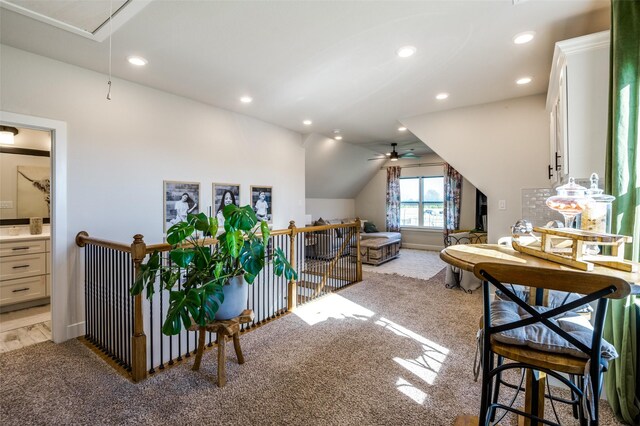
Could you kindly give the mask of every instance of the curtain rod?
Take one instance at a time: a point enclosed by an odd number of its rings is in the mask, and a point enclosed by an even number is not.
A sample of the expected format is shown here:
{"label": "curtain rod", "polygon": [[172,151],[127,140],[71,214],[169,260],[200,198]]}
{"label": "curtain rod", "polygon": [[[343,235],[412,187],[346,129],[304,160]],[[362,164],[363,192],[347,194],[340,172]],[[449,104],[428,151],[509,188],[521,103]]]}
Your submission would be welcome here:
{"label": "curtain rod", "polygon": [[[406,165],[402,166],[402,165],[399,167],[404,168],[424,167],[426,166],[441,166],[445,164],[445,162],[438,162],[434,163],[419,163]],[[388,166],[384,166],[380,168],[380,170],[384,170],[389,167],[395,167],[390,165]]]}

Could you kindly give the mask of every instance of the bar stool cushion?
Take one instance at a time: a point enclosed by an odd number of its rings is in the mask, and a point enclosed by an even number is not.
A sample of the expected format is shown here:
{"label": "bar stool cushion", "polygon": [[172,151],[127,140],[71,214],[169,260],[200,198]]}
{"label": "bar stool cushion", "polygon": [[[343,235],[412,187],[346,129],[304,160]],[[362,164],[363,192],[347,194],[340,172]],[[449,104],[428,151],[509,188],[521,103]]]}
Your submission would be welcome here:
{"label": "bar stool cushion", "polygon": [[[580,358],[589,358],[586,354],[542,323],[537,323],[497,333],[492,336],[496,341],[512,345],[519,345],[546,352],[565,354]],[[549,320],[559,327],[577,340],[589,347],[591,343],[593,332],[593,328],[588,320],[577,313],[568,312]],[[512,323],[531,316],[514,302],[501,300],[494,300],[491,306],[491,325],[496,326]],[[612,345],[603,339],[601,347],[602,358],[609,360],[619,357],[616,351]],[[531,306],[541,314],[553,308],[538,306]]]}
{"label": "bar stool cushion", "polygon": [[[571,293],[555,290],[549,290],[548,304],[549,308],[555,308],[565,304],[567,304],[576,300],[583,296],[583,295],[575,293]],[[512,292],[519,298],[524,301],[528,301],[530,292],[530,287],[521,285],[513,285]],[[582,313],[594,311],[590,304],[585,304],[573,310],[575,312]],[[499,290],[496,290],[496,297],[502,300],[510,301],[510,299]],[[511,285],[507,286],[511,288]]]}

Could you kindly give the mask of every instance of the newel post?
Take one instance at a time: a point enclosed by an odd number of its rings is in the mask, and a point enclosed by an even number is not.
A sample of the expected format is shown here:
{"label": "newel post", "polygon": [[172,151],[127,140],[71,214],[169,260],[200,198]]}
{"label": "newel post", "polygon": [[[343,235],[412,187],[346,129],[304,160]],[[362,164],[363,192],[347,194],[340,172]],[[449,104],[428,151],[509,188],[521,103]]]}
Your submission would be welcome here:
{"label": "newel post", "polygon": [[356,282],[362,281],[362,263],[360,245],[360,238],[362,222],[358,216],[356,219],[356,258]]}
{"label": "newel post", "polygon": [[[146,336],[144,332],[142,300],[142,295],[139,294],[134,297],[134,333],[132,337],[132,378],[134,382],[139,382],[147,377],[147,351]],[[131,245],[131,252],[135,270],[135,279],[137,279],[141,273],[141,264],[146,256],[146,245],[143,239],[143,235],[136,234]]]}
{"label": "newel post", "polygon": [[[287,303],[287,307],[290,312],[296,308],[297,304],[297,285],[296,281],[294,277],[292,277],[288,284]],[[295,221],[291,220],[288,228],[290,232],[289,234],[290,244],[290,258],[289,258],[291,266],[295,269],[296,267],[295,258],[295,243],[297,232]]]}

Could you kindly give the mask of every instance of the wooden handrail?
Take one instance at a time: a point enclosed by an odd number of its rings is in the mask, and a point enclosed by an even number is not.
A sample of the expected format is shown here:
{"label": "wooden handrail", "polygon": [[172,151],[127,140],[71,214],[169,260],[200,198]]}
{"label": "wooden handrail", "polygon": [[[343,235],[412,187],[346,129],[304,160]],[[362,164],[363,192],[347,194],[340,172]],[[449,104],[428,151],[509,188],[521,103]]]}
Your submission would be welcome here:
{"label": "wooden handrail", "polygon": [[80,231],[76,236],[75,241],[78,247],[83,247],[87,244],[90,244],[102,247],[130,253],[131,251],[131,246],[129,245],[112,241],[91,237],[89,235],[86,231]]}
{"label": "wooden handrail", "polygon": [[[92,244],[98,246],[131,253],[131,246],[123,243],[92,237],[85,231],[80,231],[76,236],[76,246],[83,247],[88,244]],[[348,222],[350,223],[313,226],[295,229],[296,234],[307,232],[315,232],[339,228],[344,228],[359,227],[358,222]],[[146,245],[146,255],[155,251],[162,252],[170,251],[173,247],[167,243],[159,243],[155,244]],[[269,232],[271,236],[286,235],[292,235],[292,229],[282,229]],[[216,244],[218,240],[214,238],[204,238],[204,246]],[[192,245],[192,243],[186,243],[182,246],[187,247]],[[255,234],[260,236],[260,233]]]}
{"label": "wooden handrail", "polygon": [[[146,246],[146,253],[149,254],[155,251],[161,252],[165,252],[169,251],[174,247],[168,243],[157,243],[159,244],[154,244]],[[204,239],[197,239],[198,243],[203,243],[204,246],[215,245],[219,241],[215,238],[206,238]],[[187,242],[178,246],[185,248],[195,245],[191,242]]]}
{"label": "wooden handrail", "polygon": [[304,232],[314,232],[332,229],[341,228],[348,228],[357,226],[357,221],[353,222],[338,224],[333,224],[313,226],[310,226],[298,229],[297,233]]}

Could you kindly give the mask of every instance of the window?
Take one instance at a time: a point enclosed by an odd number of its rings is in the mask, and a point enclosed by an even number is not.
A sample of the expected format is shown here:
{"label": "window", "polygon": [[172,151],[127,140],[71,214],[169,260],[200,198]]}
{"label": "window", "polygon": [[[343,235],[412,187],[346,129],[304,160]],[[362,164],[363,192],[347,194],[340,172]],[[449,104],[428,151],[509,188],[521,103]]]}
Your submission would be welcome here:
{"label": "window", "polygon": [[443,216],[444,178],[440,176],[438,177],[409,177],[400,179],[401,206],[400,223],[401,227],[423,227],[428,228],[443,229]]}

